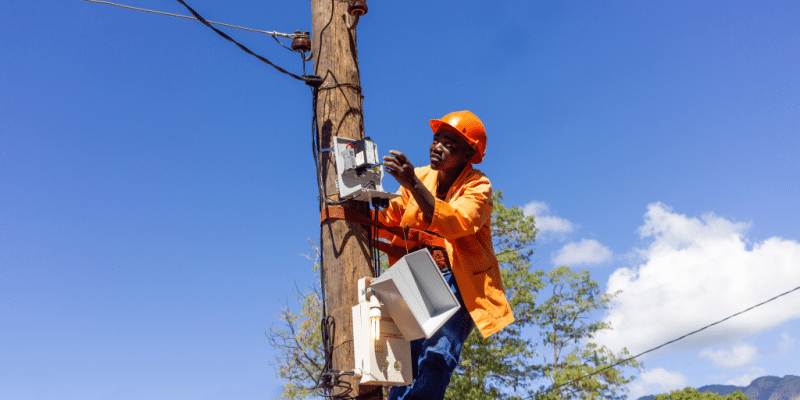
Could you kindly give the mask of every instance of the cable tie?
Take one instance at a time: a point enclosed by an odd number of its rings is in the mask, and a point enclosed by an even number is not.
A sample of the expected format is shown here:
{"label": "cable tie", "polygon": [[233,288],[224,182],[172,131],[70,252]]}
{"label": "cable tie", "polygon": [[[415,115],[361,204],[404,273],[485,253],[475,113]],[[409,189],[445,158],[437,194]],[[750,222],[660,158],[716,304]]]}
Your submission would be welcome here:
{"label": "cable tie", "polygon": [[321,90],[325,90],[334,89],[340,87],[345,87],[350,88],[357,92],[357,93],[361,94],[362,90],[360,86],[360,85],[355,84],[351,83],[336,83],[334,84],[326,85],[319,88]]}
{"label": "cable tie", "polygon": [[304,75],[303,74],[302,79],[308,85],[315,88],[320,88],[324,80],[323,78],[317,75]]}

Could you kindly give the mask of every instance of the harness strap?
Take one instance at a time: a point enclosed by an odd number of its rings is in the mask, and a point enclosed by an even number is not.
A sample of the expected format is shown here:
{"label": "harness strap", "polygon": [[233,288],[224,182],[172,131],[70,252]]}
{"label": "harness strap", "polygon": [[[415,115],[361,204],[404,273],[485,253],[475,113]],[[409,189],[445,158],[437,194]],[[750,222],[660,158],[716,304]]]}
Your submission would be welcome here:
{"label": "harness strap", "polygon": [[404,240],[407,246],[399,246],[386,242],[378,241],[378,249],[394,259],[398,259],[407,254],[410,249],[416,250],[428,247],[434,260],[440,268],[450,268],[445,248],[445,241],[442,237],[423,231],[406,227],[388,226],[374,219],[374,211],[371,210],[371,219],[357,210],[340,206],[329,206],[321,210],[320,225],[329,220],[344,220],[372,227],[376,227]]}

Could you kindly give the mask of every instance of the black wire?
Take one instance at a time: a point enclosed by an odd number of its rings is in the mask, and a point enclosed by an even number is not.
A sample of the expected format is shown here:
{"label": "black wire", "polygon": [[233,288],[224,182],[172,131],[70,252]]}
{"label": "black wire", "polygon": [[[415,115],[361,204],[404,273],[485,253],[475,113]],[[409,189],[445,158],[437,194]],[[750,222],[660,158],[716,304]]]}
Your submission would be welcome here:
{"label": "black wire", "polygon": [[[358,395],[354,397],[348,396],[353,390],[352,385],[345,381],[340,381],[339,378],[343,376],[353,376],[355,372],[349,371],[337,371],[332,369],[333,361],[332,362],[333,352],[338,346],[334,346],[335,340],[335,320],[333,316],[329,316],[321,320],[321,338],[325,355],[323,368],[315,383],[315,388],[324,390],[326,394],[317,394],[322,397],[338,400],[353,400],[374,397],[373,393]],[[334,388],[344,389],[343,393],[333,394],[329,394]],[[340,346],[348,341],[344,341]]]}
{"label": "black wire", "polygon": [[374,254],[374,261],[373,259],[374,267],[374,277],[379,277],[381,273],[380,262],[380,253],[378,249],[379,233],[379,227],[377,226],[378,218],[377,213],[378,215],[378,211],[376,208],[375,213],[375,219],[376,225],[374,229],[374,241],[372,245],[372,249]]}
{"label": "black wire", "polygon": [[[320,327],[324,358],[323,368],[315,383],[316,389],[322,389],[326,393],[319,396],[339,400],[356,400],[373,396],[372,393],[353,397],[348,395],[354,390],[349,382],[338,380],[342,376],[355,374],[351,371],[337,371],[333,369],[333,352],[339,346],[334,346],[335,340],[335,320],[333,316],[327,315],[327,304],[325,292],[325,267],[324,248],[320,253],[320,268],[322,299],[322,317]],[[325,79],[315,75],[306,75],[305,63],[311,59],[301,52],[303,63],[303,79],[312,89],[312,122],[311,126],[312,142],[312,154],[314,161],[318,188],[320,213],[327,205],[339,205],[351,200],[329,201],[325,184],[322,179],[320,158],[321,140],[321,134],[318,123],[318,114],[317,105],[320,90],[324,90],[328,88],[319,88]],[[320,46],[317,53],[322,52],[322,34],[327,28],[333,19],[333,4],[330,19],[320,32]],[[319,243],[322,244],[324,228],[321,224],[320,229]],[[345,389],[342,393],[330,394],[334,388]],[[360,87],[357,88],[360,94]]]}
{"label": "black wire", "polygon": [[290,51],[297,52],[297,50],[293,50],[293,49],[283,44],[277,37],[277,35],[273,35],[275,34],[271,35],[277,43],[286,49]]}
{"label": "black wire", "polygon": [[319,380],[324,378],[327,379],[326,375],[332,370],[332,353],[335,334],[335,319],[331,316],[327,316],[322,319],[321,324],[321,339],[324,351],[324,363],[322,371],[318,380],[317,385],[319,388]]}
{"label": "black wire", "polygon": [[281,72],[298,80],[307,81],[305,77],[298,76],[274,64],[265,58],[255,53],[243,45],[239,43],[223,32],[213,26],[182,0],[176,0],[180,3],[185,6],[192,15],[205,25],[222,37],[238,46],[241,49],[247,53],[254,56],[263,62],[264,62]]}
{"label": "black wire", "polygon": [[[360,397],[346,397],[354,390],[349,383],[344,381],[339,381],[339,377],[353,373],[337,371],[332,368],[335,337],[335,320],[333,316],[327,315],[326,289],[325,285],[326,279],[324,249],[320,250],[320,280],[322,305],[321,336],[324,358],[323,368],[315,383],[315,388],[324,390],[325,394],[318,394],[322,397],[340,400],[356,399]],[[330,202],[327,198],[325,187],[322,181],[319,157],[320,139],[319,129],[317,121],[317,106],[319,86],[310,84],[312,92],[312,153],[314,160],[320,201],[319,206],[321,212],[324,207],[331,204],[340,204],[344,202]],[[333,395],[329,392],[335,388],[344,389],[344,392]],[[324,226],[320,226],[319,244],[322,244]],[[321,78],[315,77],[306,82],[316,82],[321,83]]]}
{"label": "black wire", "polygon": [[[573,380],[546,390],[541,393],[546,393],[574,383],[597,374],[606,370],[627,362],[643,355],[651,352],[700,332],[734,317],[742,314],[760,306],[768,303],[779,298],[795,291],[800,290],[800,286],[799,286],[765,301],[713,323],[677,338],[664,343],[658,346],[616,363],[605,367],[592,373],[582,376]],[[529,397],[529,399],[533,399],[535,397]]]}
{"label": "black wire", "polygon": [[331,0],[331,11],[329,19],[326,23],[320,30],[317,36],[318,36],[317,56],[315,62],[314,66],[314,70],[317,71],[319,66],[319,63],[321,59],[321,55],[323,50],[323,46],[322,45],[323,41],[322,39],[324,34],[333,21],[334,15],[335,6],[333,2],[335,0]]}
{"label": "black wire", "polygon": [[[312,153],[315,164],[316,177],[318,185],[319,195],[322,196],[323,192],[321,181],[318,157],[318,152],[317,139],[318,135],[317,114],[317,109],[318,89],[312,86],[312,122],[311,126],[312,134]],[[320,268],[321,288],[322,310],[322,316],[323,320],[327,317],[326,306],[326,301],[324,249],[320,249]],[[322,245],[323,227],[320,225],[320,235],[319,240],[320,246]],[[322,212],[322,202],[320,202],[319,208]]]}
{"label": "black wire", "polygon": [[[319,85],[313,86],[309,84],[312,88],[312,95],[313,99],[312,110],[313,117],[312,124],[312,155],[314,160],[317,178],[318,189],[320,201],[320,213],[324,205],[340,205],[348,202],[352,199],[346,199],[338,201],[330,201],[324,183],[322,180],[321,165],[320,161],[321,137],[317,120],[317,105],[319,93]],[[307,78],[315,83],[322,83],[322,78],[312,75]]]}
{"label": "black wire", "polygon": [[373,277],[379,277],[381,273],[380,260],[380,252],[378,248],[379,242],[379,212],[381,208],[383,199],[377,198],[373,198],[371,202],[374,210],[374,226],[370,229],[371,239],[371,251],[373,267]]}
{"label": "black wire", "polygon": [[[349,200],[335,202],[329,201],[326,194],[325,186],[322,181],[320,164],[319,160],[320,138],[317,120],[317,104],[319,87],[324,79],[314,75],[306,75],[305,63],[307,59],[304,52],[299,52],[303,61],[303,76],[296,75],[274,64],[267,59],[255,53],[226,34],[213,26],[182,0],[177,0],[198,20],[225,39],[235,44],[242,50],[290,77],[306,82],[312,89],[312,151],[315,164],[320,200],[320,211],[322,211],[323,203],[327,205],[339,205]],[[320,254],[321,296],[322,304],[321,335],[325,360],[323,369],[315,384],[317,388],[329,391],[335,387],[346,389],[343,393],[332,395],[321,395],[324,397],[344,400],[365,398],[364,396],[346,397],[353,389],[348,382],[339,382],[339,377],[345,375],[353,375],[352,372],[333,371],[332,367],[333,347],[335,336],[335,321],[333,316],[327,316],[325,288],[324,249]],[[282,43],[273,35],[274,39],[285,48],[290,49]],[[320,243],[322,243],[323,231],[320,227]],[[320,382],[324,380],[330,380],[330,382]]]}

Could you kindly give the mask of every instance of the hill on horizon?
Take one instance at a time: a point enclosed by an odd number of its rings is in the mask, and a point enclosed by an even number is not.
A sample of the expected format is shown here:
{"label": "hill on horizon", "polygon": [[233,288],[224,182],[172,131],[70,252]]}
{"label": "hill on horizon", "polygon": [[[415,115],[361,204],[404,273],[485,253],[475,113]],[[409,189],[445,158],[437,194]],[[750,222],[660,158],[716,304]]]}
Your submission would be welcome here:
{"label": "hill on horizon", "polygon": [[[730,385],[708,385],[697,388],[700,393],[709,392],[721,395],[727,395],[739,390],[743,392],[750,400],[800,400],[800,376],[787,375],[782,378],[774,376],[766,376],[757,378],[745,387]],[[638,400],[655,400],[654,395],[640,397]]]}

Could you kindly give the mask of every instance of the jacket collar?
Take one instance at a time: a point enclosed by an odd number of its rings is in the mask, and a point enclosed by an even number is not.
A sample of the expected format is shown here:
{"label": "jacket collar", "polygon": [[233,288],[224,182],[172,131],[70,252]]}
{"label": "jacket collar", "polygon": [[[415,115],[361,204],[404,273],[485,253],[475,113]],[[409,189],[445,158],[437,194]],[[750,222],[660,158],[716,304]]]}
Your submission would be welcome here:
{"label": "jacket collar", "polygon": [[[453,183],[445,196],[445,201],[449,200],[454,190],[462,185],[462,184],[469,175],[473,169],[472,163],[467,163],[467,164]],[[437,197],[438,179],[439,171],[434,170],[435,173],[430,175],[434,178],[433,179],[428,186],[434,196]]]}

